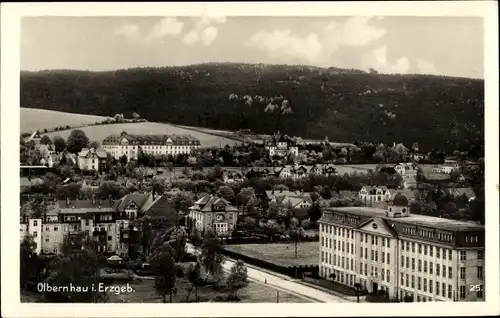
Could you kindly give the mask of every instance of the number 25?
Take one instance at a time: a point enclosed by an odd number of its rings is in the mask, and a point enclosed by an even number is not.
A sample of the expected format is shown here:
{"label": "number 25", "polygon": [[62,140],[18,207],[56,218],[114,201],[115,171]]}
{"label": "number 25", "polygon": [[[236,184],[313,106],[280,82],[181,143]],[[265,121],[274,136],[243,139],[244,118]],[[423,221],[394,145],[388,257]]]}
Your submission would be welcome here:
{"label": "number 25", "polygon": [[470,290],[471,292],[480,291],[481,289],[481,285],[470,285]]}

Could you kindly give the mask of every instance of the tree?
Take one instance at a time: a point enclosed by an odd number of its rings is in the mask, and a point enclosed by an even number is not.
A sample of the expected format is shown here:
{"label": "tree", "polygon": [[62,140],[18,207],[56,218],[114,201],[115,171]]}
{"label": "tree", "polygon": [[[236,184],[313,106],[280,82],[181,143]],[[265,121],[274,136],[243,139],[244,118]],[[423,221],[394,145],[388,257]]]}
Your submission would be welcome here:
{"label": "tree", "polygon": [[322,214],[321,208],[317,202],[314,202],[311,206],[308,211],[308,215],[310,219],[310,221],[314,223],[318,221],[321,218]]}
{"label": "tree", "polygon": [[210,274],[217,279],[220,279],[222,274],[222,268],[223,256],[220,252],[221,244],[220,240],[212,229],[209,229],[205,234],[201,247],[201,263],[204,267],[207,273]]}
{"label": "tree", "polygon": [[151,264],[153,271],[155,275],[155,282],[154,287],[157,293],[162,296],[163,303],[166,303],[166,299],[167,293],[170,297],[170,303],[172,303],[172,298],[174,290],[177,272],[177,268],[174,256],[174,252],[172,248],[168,243],[164,243],[154,255],[151,260]]}
{"label": "tree", "polygon": [[133,118],[136,119],[140,119],[140,115],[136,112],[133,112],[132,115]]}
{"label": "tree", "polygon": [[222,197],[227,200],[232,202],[235,198],[235,195],[233,189],[228,186],[221,186],[219,189],[219,191]]}
{"label": "tree", "polygon": [[252,198],[255,198],[255,192],[253,188],[251,187],[245,187],[247,188],[242,188],[236,197],[236,202],[241,205],[246,206]]}
{"label": "tree", "polygon": [[92,141],[89,146],[91,148],[97,149],[100,148],[100,144],[99,141]]}
{"label": "tree", "polygon": [[70,153],[78,153],[84,148],[88,147],[89,143],[89,139],[85,133],[85,132],[79,129],[74,129],[76,130],[72,130],[67,140],[67,148]]}
{"label": "tree", "polygon": [[62,152],[66,147],[66,142],[64,138],[60,136],[55,136],[53,139],[53,143],[55,151],[58,152]]}
{"label": "tree", "polygon": [[227,278],[226,282],[228,286],[229,290],[229,295],[230,299],[237,299],[237,291],[248,284],[248,280],[247,269],[243,261],[239,260],[231,267],[229,276]]}
{"label": "tree", "polygon": [[32,278],[38,274],[36,271],[37,267],[37,262],[38,258],[35,251],[36,247],[36,244],[31,236],[27,234],[23,239],[20,244],[20,284],[22,288],[26,288],[26,284],[28,280]]}
{"label": "tree", "polygon": [[121,166],[126,166],[128,161],[128,157],[125,155],[123,155],[119,157],[119,162],[123,165]]}
{"label": "tree", "polygon": [[45,293],[45,298],[51,302],[98,302],[105,301],[106,295],[99,291],[97,287],[101,281],[100,271],[103,261],[96,253],[96,242],[89,238],[85,239],[83,234],[70,237],[66,236],[63,241],[61,248],[62,254],[52,261],[49,267],[49,275],[45,282],[53,286],[68,286],[71,284],[77,288],[83,288],[74,290],[62,291],[58,293],[50,292]]}
{"label": "tree", "polygon": [[197,247],[198,247],[202,244],[203,240],[202,236],[199,230],[196,226],[193,226],[192,230],[190,234],[190,240],[193,245]]}
{"label": "tree", "polygon": [[278,100],[274,100],[268,104],[267,105],[264,110],[265,113],[268,113],[275,117],[276,123],[276,131],[280,131],[281,120],[283,116],[285,116],[289,115],[293,113],[293,110],[288,100],[284,99],[283,99],[280,106],[278,103]]}
{"label": "tree", "polygon": [[40,141],[41,146],[42,145],[48,145],[52,144],[52,140],[47,135],[43,135]]}
{"label": "tree", "polygon": [[172,180],[172,173],[174,170],[174,164],[171,162],[167,162],[166,166],[169,172],[170,176],[169,175],[170,179],[170,183]]}
{"label": "tree", "polygon": [[198,288],[201,284],[202,283],[201,276],[201,267],[199,262],[195,262],[197,263],[195,265],[191,264],[188,269],[187,272],[187,278],[191,284],[191,288],[189,289],[186,301],[187,302],[189,301],[189,297],[194,289],[195,295],[195,300],[198,301]]}

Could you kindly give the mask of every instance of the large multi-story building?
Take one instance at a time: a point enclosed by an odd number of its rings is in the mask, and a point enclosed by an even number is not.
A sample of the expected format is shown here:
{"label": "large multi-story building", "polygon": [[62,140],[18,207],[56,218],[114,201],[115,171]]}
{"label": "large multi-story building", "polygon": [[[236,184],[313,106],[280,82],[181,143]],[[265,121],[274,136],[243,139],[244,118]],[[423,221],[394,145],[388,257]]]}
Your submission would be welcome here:
{"label": "large multi-story building", "polygon": [[78,155],[78,163],[79,169],[84,170],[88,170],[99,171],[103,170],[103,169],[106,164],[107,156],[105,149],[83,148],[81,152]]}
{"label": "large multi-story building", "polygon": [[129,134],[124,131],[119,135],[112,135],[105,138],[102,143],[103,149],[111,154],[114,158],[118,159],[124,155],[129,159],[137,159],[140,152],[150,155],[170,155],[175,156],[181,154],[190,154],[193,150],[201,147],[200,141],[190,135],[170,135],[136,134]]}
{"label": "large multi-story building", "polygon": [[236,227],[238,209],[230,204],[227,200],[217,195],[208,195],[196,201],[193,206],[189,208],[189,216],[193,221],[195,226],[202,232],[212,228],[218,236],[231,236],[233,231]]}
{"label": "large multi-story building", "polygon": [[388,209],[357,207],[325,208],[320,221],[320,256],[319,263],[321,276],[349,286],[359,283],[363,289],[369,292],[385,291],[390,298],[402,300],[410,298],[416,301],[484,301],[484,247],[485,239],[483,226],[476,223],[410,214],[407,197],[397,194]]}
{"label": "large multi-story building", "polygon": [[133,193],[125,196],[119,200],[100,200],[96,199],[88,200],[64,200],[58,201],[40,218],[21,217],[21,240],[27,235],[31,235],[36,245],[36,253],[41,254],[57,254],[61,252],[61,245],[66,237],[76,236],[82,234],[90,237],[99,242],[97,248],[99,252],[115,253],[120,255],[127,254],[129,246],[129,237],[132,221],[144,214],[156,205],[158,198],[154,200],[152,194],[145,194]]}

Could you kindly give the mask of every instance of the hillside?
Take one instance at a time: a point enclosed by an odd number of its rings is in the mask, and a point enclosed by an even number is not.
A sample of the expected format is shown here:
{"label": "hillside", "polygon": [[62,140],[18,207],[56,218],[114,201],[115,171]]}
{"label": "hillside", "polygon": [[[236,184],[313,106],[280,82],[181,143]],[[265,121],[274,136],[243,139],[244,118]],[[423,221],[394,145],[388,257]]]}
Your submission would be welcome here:
{"label": "hillside", "polygon": [[[97,140],[101,143],[104,138],[112,134],[119,134],[123,131],[132,134],[189,134],[200,140],[202,147],[209,147],[216,146],[218,147],[226,145],[233,145],[237,143],[237,141],[230,139],[221,137],[206,133],[195,131],[185,128],[176,127],[168,124],[152,123],[137,123],[115,124],[93,126],[78,128],[84,131],[91,141]],[[58,131],[47,133],[46,135],[52,138],[55,136],[60,136],[67,139],[71,131],[71,130]]]}
{"label": "hillside", "polygon": [[[369,74],[359,71],[300,66],[235,64],[226,63],[211,63],[180,67],[130,69],[106,72],[66,71],[21,72],[21,102],[24,107],[106,116],[122,112],[127,118],[133,111],[150,121],[160,121],[183,125],[226,130],[250,129],[255,132],[267,134],[274,132],[278,127],[285,133],[310,138],[323,138],[327,135],[331,141],[348,142],[359,140],[391,143],[395,141],[410,145],[417,140],[423,149],[438,148],[456,149],[457,145],[448,146],[447,141],[482,140],[484,132],[484,80],[417,75],[391,75]],[[283,116],[275,116],[267,111],[282,107],[291,107],[292,112]]]}
{"label": "hillside", "polygon": [[68,125],[74,127],[82,126],[99,122],[107,118],[103,116],[87,115],[60,112],[41,109],[20,108],[20,128],[21,132],[32,132],[36,130],[42,130],[47,129],[49,130],[55,127]]}

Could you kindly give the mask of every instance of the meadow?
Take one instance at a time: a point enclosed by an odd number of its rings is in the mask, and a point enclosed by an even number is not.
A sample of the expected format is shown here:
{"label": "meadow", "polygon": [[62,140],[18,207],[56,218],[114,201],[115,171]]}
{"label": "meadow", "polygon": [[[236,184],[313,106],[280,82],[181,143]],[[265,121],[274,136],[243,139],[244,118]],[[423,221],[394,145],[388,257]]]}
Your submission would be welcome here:
{"label": "meadow", "polygon": [[226,245],[224,249],[247,256],[283,266],[306,265],[317,265],[319,258],[319,242],[299,242],[297,246],[297,258],[295,258],[295,243],[256,244]]}
{"label": "meadow", "polygon": [[69,125],[70,127],[81,126],[85,126],[96,122],[105,120],[108,117],[89,115],[76,114],[40,109],[24,108],[20,107],[20,128],[21,132],[32,132],[36,130],[42,131],[45,129],[51,130],[56,127]]}

